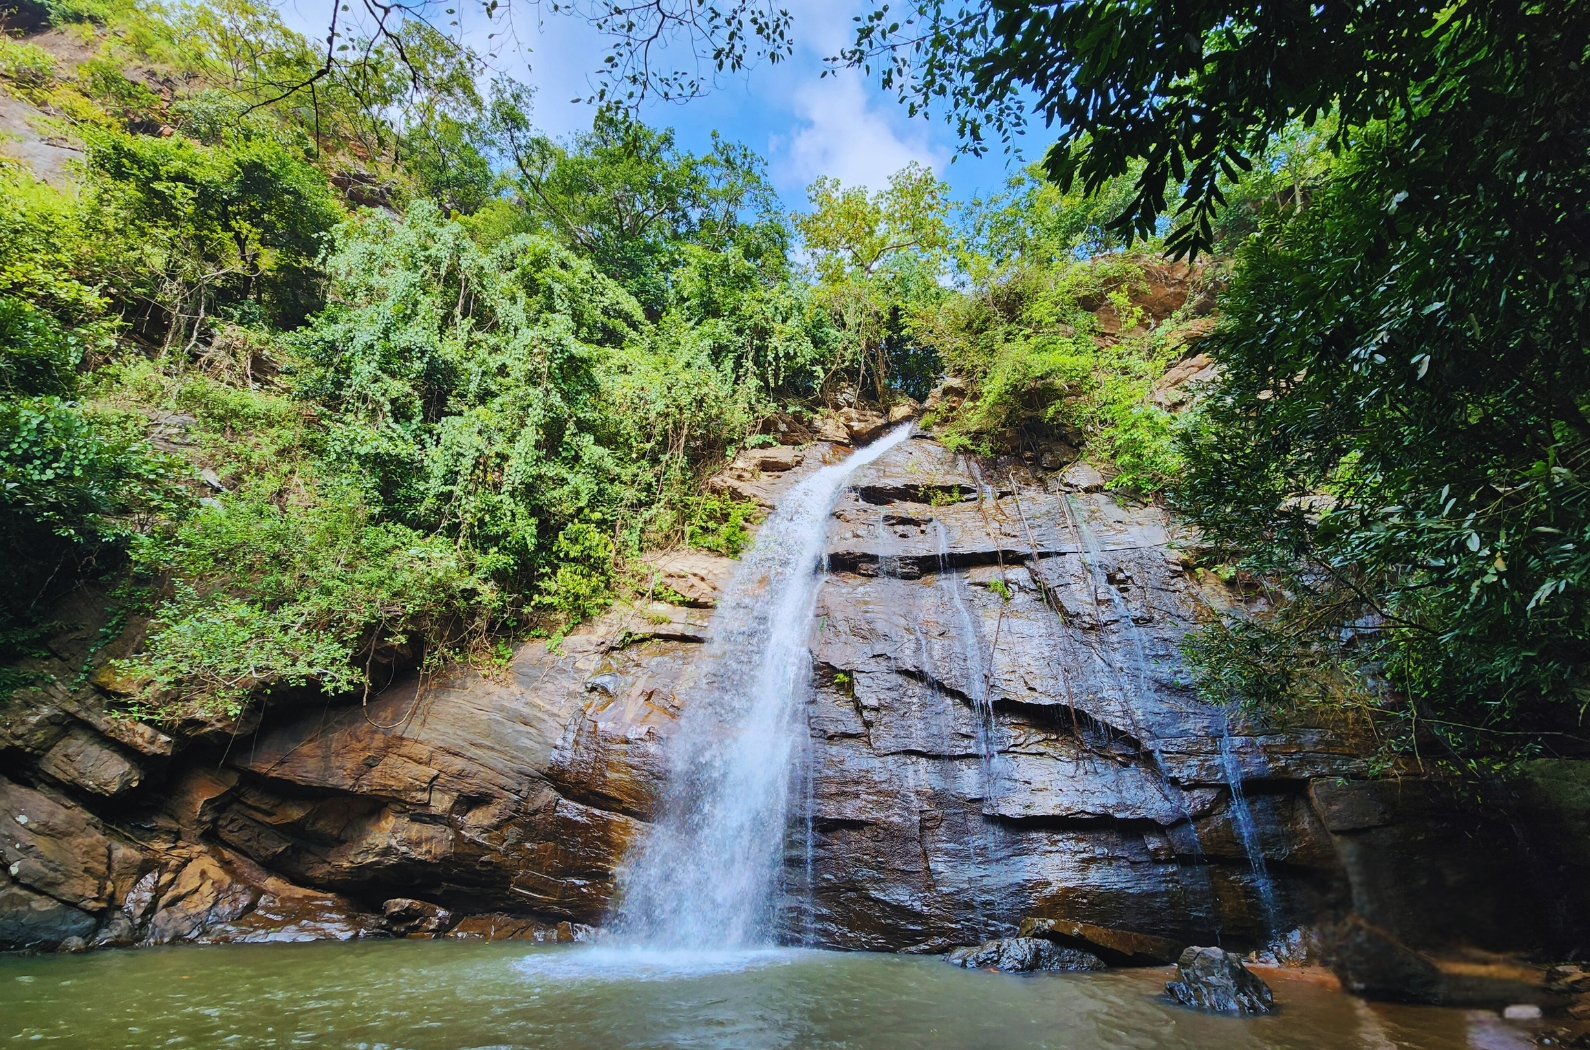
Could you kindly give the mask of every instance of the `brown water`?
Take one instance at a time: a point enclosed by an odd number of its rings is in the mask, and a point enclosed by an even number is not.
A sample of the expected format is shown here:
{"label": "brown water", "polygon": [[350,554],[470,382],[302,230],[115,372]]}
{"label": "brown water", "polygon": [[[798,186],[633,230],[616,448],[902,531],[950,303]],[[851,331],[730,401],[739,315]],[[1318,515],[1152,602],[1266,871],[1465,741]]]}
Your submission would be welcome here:
{"label": "brown water", "polygon": [[303,1047],[395,1050],[677,1048],[954,1048],[958,1050],[1021,1048],[1200,1050],[1391,1050],[1525,1050],[1529,1033],[1489,1015],[1434,1008],[1367,1005],[1314,982],[1278,974],[1272,981],[1280,1007],[1273,1016],[1247,1019],[1208,1016],[1174,1006],[1161,994],[1167,970],[1019,977],[959,970],[936,959],[797,951],[675,955],[643,954],[612,949],[467,942],[380,941],[367,943],[192,947],[103,952],[80,956],[0,956],[0,1048],[49,1044],[73,1047]]}

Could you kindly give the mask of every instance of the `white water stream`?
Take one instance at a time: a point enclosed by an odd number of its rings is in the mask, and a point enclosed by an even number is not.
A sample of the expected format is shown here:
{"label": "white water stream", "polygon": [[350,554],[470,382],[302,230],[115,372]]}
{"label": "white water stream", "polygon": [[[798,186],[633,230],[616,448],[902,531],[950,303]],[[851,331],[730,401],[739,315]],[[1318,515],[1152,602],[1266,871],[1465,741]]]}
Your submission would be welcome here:
{"label": "white water stream", "polygon": [[797,719],[810,669],[809,640],[823,548],[833,505],[848,476],[909,438],[909,423],[840,462],[820,468],[789,491],[762,526],[718,602],[697,688],[692,692],[670,745],[670,777],[661,817],[621,871],[616,931],[623,942],[666,950],[744,949],[773,943],[775,902],[783,860],[793,762],[805,731]]}

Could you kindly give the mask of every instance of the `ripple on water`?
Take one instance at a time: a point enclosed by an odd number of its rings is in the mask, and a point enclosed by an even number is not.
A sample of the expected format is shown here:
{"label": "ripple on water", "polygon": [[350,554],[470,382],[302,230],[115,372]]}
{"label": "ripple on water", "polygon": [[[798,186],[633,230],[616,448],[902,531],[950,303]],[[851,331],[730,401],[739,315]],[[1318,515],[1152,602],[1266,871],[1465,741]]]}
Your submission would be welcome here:
{"label": "ripple on water", "polygon": [[795,962],[805,956],[818,956],[822,953],[790,948],[726,949],[670,949],[635,946],[598,946],[537,952],[525,956],[514,963],[514,969],[527,977],[565,981],[613,982],[618,981],[668,981],[737,973]]}

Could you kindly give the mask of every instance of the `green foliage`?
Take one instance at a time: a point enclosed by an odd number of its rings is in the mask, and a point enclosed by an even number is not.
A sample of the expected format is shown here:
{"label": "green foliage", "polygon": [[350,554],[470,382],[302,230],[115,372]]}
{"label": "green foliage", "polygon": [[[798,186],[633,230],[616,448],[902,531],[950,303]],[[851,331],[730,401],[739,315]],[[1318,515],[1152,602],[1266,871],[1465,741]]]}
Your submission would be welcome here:
{"label": "green foliage", "polygon": [[328,409],[328,456],[364,477],[371,502],[415,528],[451,535],[480,552],[484,572],[523,585],[537,573],[542,551],[566,525],[590,511],[614,512],[626,502],[634,476],[604,401],[602,368],[628,340],[640,337],[645,320],[632,298],[577,257],[544,239],[519,235],[486,252],[426,200],[411,205],[402,223],[370,213],[337,229],[327,266],[332,282],[332,306],[294,340],[305,365],[300,389]]}
{"label": "green foliage", "polygon": [[541,584],[534,605],[555,611],[565,625],[579,622],[598,614],[610,603],[615,544],[593,522],[572,522],[558,534],[552,553],[559,563],[555,572]]}
{"label": "green foliage", "polygon": [[871,277],[892,258],[906,252],[931,262],[941,259],[949,244],[946,189],[928,168],[914,162],[892,175],[888,187],[870,196],[863,187],[846,188],[834,177],[821,177],[807,190],[812,212],[796,217],[795,223],[815,261],[819,276],[828,283],[839,283],[855,275]]}
{"label": "green foliage", "polygon": [[173,508],[174,496],[165,490],[175,471],[174,462],[151,451],[127,419],[96,412],[51,396],[0,401],[0,506],[6,519],[0,529],[13,549],[25,548],[35,532],[44,532],[79,543],[112,539],[138,529],[138,518]]}
{"label": "green foliage", "polygon": [[[1424,754],[1482,767],[1539,748],[1574,746],[1589,697],[1590,502],[1583,474],[1590,465],[1590,366],[1586,360],[1586,275],[1590,270],[1590,164],[1586,162],[1585,19],[1546,21],[1491,8],[1459,11],[1426,44],[1444,65],[1410,113],[1363,134],[1357,147],[1298,194],[1300,207],[1273,208],[1243,251],[1212,345],[1226,377],[1185,443],[1189,474],[1180,497],[1218,553],[1275,578],[1283,596],[1269,616],[1313,661],[1369,666],[1386,683],[1381,716],[1426,733]],[[1350,624],[1354,648],[1343,651],[1340,632]]]}
{"label": "green foliage", "polygon": [[145,131],[157,131],[160,125],[159,117],[163,108],[163,100],[154,92],[142,84],[132,81],[111,61],[96,58],[84,62],[78,69],[78,80],[84,94],[104,108],[106,112],[124,126]]}
{"label": "green foliage", "polygon": [[21,174],[0,171],[0,294],[15,296],[52,315],[83,339],[102,340],[105,330],[83,327],[97,318],[106,306],[92,277],[93,238],[86,228],[80,209],[70,197]]}
{"label": "green foliage", "polygon": [[146,330],[164,346],[198,341],[207,318],[248,316],[285,324],[296,323],[319,303],[320,290],[313,267],[325,234],[341,215],[323,174],[273,141],[260,139],[229,145],[203,146],[181,137],[157,138],[104,130],[89,133],[87,162],[93,218],[112,246],[101,262],[111,276],[110,294],[122,302],[151,306],[162,315]]}
{"label": "green foliage", "polygon": [[83,357],[83,347],[70,333],[63,331],[56,319],[23,299],[0,296],[0,347],[4,348],[0,361],[0,395],[66,395],[76,388],[77,368]]}
{"label": "green foliage", "polygon": [[[952,373],[972,381],[971,394],[955,413],[942,413],[938,421],[948,443],[988,454],[1033,442],[1057,438],[1088,446],[1120,468],[1114,486],[1148,492],[1157,491],[1178,469],[1172,416],[1148,399],[1153,383],[1184,350],[1178,317],[1156,324],[1133,299],[1145,289],[1150,258],[1112,254],[1088,260],[1061,257],[1048,262],[1039,254],[1034,261],[1012,267],[983,267],[989,283],[919,324],[920,337],[934,345]],[[1116,335],[1106,335],[1099,315],[1106,307],[1116,326]]]}
{"label": "green foliage", "polygon": [[406,644],[412,636],[440,641],[472,629],[478,631],[497,602],[493,586],[475,573],[469,554],[450,543],[396,524],[375,522],[356,491],[299,477],[266,477],[189,519],[169,542],[141,550],[139,569],[172,578],[172,594],[157,610],[146,645],[121,670],[144,683],[141,703],[159,717],[235,714],[251,696],[278,688],[313,686],[332,694],[363,687],[366,667],[379,645]]}
{"label": "green foliage", "polygon": [[48,52],[34,44],[18,41],[6,35],[0,35],[0,76],[24,92],[34,92],[47,87],[55,80],[57,73],[55,60]]}
{"label": "green foliage", "polygon": [[741,383],[754,384],[767,395],[808,396],[818,387],[842,337],[827,312],[821,309],[806,286],[792,279],[769,280],[761,268],[743,256],[736,246],[717,252],[693,244],[680,251],[680,264],[670,275],[674,296],[659,328],[700,346],[715,368]]}
{"label": "green foliage", "polygon": [[566,146],[534,133],[528,122],[529,103],[523,92],[500,86],[492,104],[491,125],[501,149],[517,176],[516,191],[529,228],[551,233],[624,287],[655,317],[668,303],[668,279],[687,244],[717,252],[736,249],[740,257],[775,273],[783,269],[786,234],[760,159],[744,147],[714,137],[712,150],[702,157],[678,149],[671,131],[653,130],[615,109],[599,110],[591,133],[578,136]]}
{"label": "green foliage", "polygon": [[760,508],[753,502],[736,500],[728,495],[708,493],[697,502],[686,528],[686,545],[695,548],[713,550],[736,559],[751,542],[751,534],[748,527],[760,518]]}
{"label": "green foliage", "polygon": [[1116,178],[1090,195],[1075,189],[1065,190],[1044,178],[1041,167],[1034,165],[1011,177],[1002,191],[985,200],[974,199],[967,208],[958,262],[974,281],[985,282],[991,278],[991,269],[1072,261],[1127,248],[1126,240],[1109,227],[1111,222],[1127,208],[1132,191],[1130,176]]}
{"label": "green foliage", "polygon": [[[178,459],[158,453],[145,442],[140,423],[126,413],[80,402],[80,370],[89,354],[103,351],[108,330],[98,314],[103,302],[73,271],[81,258],[80,227],[69,201],[40,184],[7,175],[0,189],[0,376],[0,555],[11,568],[0,581],[0,660],[8,662],[37,648],[57,589],[104,563],[112,563],[127,540],[148,534],[184,509],[186,500],[177,482],[183,467]],[[0,678],[0,691],[8,692],[25,681],[11,674]]]}
{"label": "green foliage", "polygon": [[925,396],[940,375],[940,361],[932,346],[916,338],[910,317],[934,310],[947,296],[938,279],[942,274],[950,241],[947,189],[930,170],[914,163],[892,175],[889,187],[870,196],[862,187],[845,188],[835,179],[823,177],[807,189],[811,212],[793,217],[820,276],[814,301],[826,311],[840,337],[823,381],[824,388],[843,387],[851,368],[855,370],[854,388],[859,393],[869,385],[876,404],[887,406],[895,390],[917,398]]}
{"label": "green foliage", "polygon": [[940,0],[914,0],[903,13],[880,4],[862,19],[844,60],[870,70],[874,65],[913,111],[944,106],[970,149],[981,151],[988,132],[1006,140],[1024,128],[1030,113],[1061,131],[1044,164],[1059,186],[1097,192],[1138,165],[1132,198],[1109,226],[1121,235],[1154,236],[1161,217],[1174,212],[1181,221],[1168,240],[1173,251],[1208,252],[1215,244],[1213,222],[1225,200],[1225,188],[1254,166],[1270,139],[1295,121],[1311,126],[1331,113],[1339,115],[1332,144],[1340,145],[1382,119],[1405,119],[1424,107],[1467,106],[1476,93],[1493,91],[1497,71],[1513,70],[1519,87],[1549,67],[1548,77],[1579,75],[1587,21],[1579,3],[1539,4],[1515,0],[1448,6],[1352,0],[1341,4],[1284,6],[1251,3],[1091,0],[1060,6],[987,2],[949,5]]}

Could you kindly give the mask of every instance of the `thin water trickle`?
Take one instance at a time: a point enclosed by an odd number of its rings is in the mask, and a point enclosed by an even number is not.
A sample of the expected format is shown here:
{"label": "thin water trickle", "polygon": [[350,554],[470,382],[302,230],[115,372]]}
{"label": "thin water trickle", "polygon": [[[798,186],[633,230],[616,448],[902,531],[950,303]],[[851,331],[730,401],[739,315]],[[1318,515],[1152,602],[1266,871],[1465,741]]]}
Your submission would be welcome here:
{"label": "thin water trickle", "polygon": [[[961,574],[952,566],[947,530],[942,522],[934,519],[938,553],[938,583],[955,615],[954,631],[966,670],[967,690],[976,729],[984,805],[993,799],[997,790],[995,761],[997,757],[996,728],[991,702],[987,690],[989,679],[983,657],[981,641],[963,594]],[[990,871],[995,853],[992,827],[985,820],[966,843],[973,860],[974,882],[982,881],[983,875]],[[987,930],[989,926],[983,903],[984,894],[974,884],[972,896],[973,921],[976,929]]]}
{"label": "thin water trickle", "polygon": [[939,585],[946,595],[956,617],[956,631],[962,656],[966,665],[967,691],[977,726],[979,752],[982,758],[985,788],[991,788],[992,766],[996,751],[994,718],[987,688],[988,677],[980,640],[962,590],[962,575],[950,565],[948,535],[942,522],[934,520],[938,543]]}
{"label": "thin water trickle", "polygon": [[1268,871],[1257,827],[1243,789],[1243,773],[1231,742],[1228,711],[1221,711],[1219,749],[1223,768],[1230,794],[1233,820],[1239,839],[1247,856],[1266,914],[1267,935],[1272,937],[1279,932],[1277,928],[1277,909],[1274,887]]}
{"label": "thin water trickle", "polygon": [[[1156,736],[1143,727],[1133,708],[1134,696],[1153,697],[1156,690],[1141,632],[1120,592],[1109,580],[1104,566],[1102,545],[1069,494],[1062,494],[1060,507],[1067,524],[1077,540],[1079,560],[1089,573],[1095,607],[1101,590],[1106,594],[1122,631],[1130,641],[1138,686],[1135,694],[1128,693],[1123,696],[1123,707],[1134,733],[1151,755],[1157,772],[1182,809],[1196,859],[1201,865],[1204,854],[1196,823],[1185,793],[1174,787],[1162,749]],[[1209,889],[1212,913],[1215,918],[1217,943],[1221,939],[1218,903],[1212,883]],[[1120,688],[1125,689],[1125,683],[1116,664],[1105,659]]]}
{"label": "thin water trickle", "polygon": [[824,541],[834,501],[848,476],[907,439],[909,423],[838,463],[823,467],[796,485],[771,513],[719,599],[697,689],[692,694],[670,745],[670,776],[660,819],[620,873],[620,899],[614,927],[622,941],[654,947],[692,949],[753,947],[773,942],[775,892],[783,860],[792,761],[800,734],[795,718],[810,669],[808,645]]}

